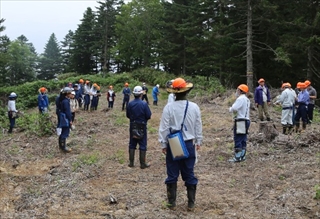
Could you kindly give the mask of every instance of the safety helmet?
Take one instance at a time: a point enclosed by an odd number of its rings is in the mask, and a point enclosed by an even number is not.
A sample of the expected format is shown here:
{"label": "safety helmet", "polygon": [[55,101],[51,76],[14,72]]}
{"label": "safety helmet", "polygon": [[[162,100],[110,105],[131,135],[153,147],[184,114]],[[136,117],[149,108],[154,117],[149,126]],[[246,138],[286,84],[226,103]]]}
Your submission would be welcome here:
{"label": "safety helmet", "polygon": [[247,93],[249,90],[248,86],[244,84],[241,84],[236,88],[242,91],[243,92]]}
{"label": "safety helmet", "polygon": [[308,88],[309,85],[311,85],[311,82],[308,80],[307,80],[304,82]]}
{"label": "safety helmet", "polygon": [[133,90],[133,92],[134,96],[138,96],[143,93],[143,90],[141,86],[135,86]]}
{"label": "safety helmet", "polygon": [[300,89],[306,89],[307,87],[307,85],[303,82],[301,82],[300,85]]}
{"label": "safety helmet", "polygon": [[261,77],[258,81],[258,83],[261,83],[266,81],[262,78]]}
{"label": "safety helmet", "polygon": [[108,87],[111,89],[113,89],[113,86],[111,85]]}
{"label": "safety helmet", "polygon": [[17,96],[18,95],[14,92],[12,92],[9,96],[9,98],[16,98]]}
{"label": "safety helmet", "polygon": [[85,83],[88,84],[91,82],[88,80],[87,79]]}
{"label": "safety helmet", "polygon": [[[181,93],[186,92],[192,89],[193,87],[193,83],[189,82],[188,82],[182,78],[177,78],[173,80],[172,80],[169,82],[167,82],[167,89],[166,87],[167,92],[172,93]],[[171,82],[171,86],[170,84]]]}
{"label": "safety helmet", "polygon": [[172,86],[174,89],[181,88],[185,88],[187,83],[186,82],[183,78],[177,78],[172,82]]}
{"label": "safety helmet", "polygon": [[127,87],[130,85],[127,83],[127,82],[123,85]]}
{"label": "safety helmet", "polygon": [[46,92],[46,88],[44,87],[42,87],[39,89],[41,93],[42,93]]}
{"label": "safety helmet", "polygon": [[299,90],[301,87],[302,82],[298,82],[296,86]]}
{"label": "safety helmet", "polygon": [[79,83],[83,84],[81,83],[84,83],[84,81],[85,80],[81,79],[80,78]]}
{"label": "safety helmet", "polygon": [[73,90],[69,87],[65,87],[64,89],[63,87],[62,93],[66,93],[65,94],[73,92],[71,91]]}

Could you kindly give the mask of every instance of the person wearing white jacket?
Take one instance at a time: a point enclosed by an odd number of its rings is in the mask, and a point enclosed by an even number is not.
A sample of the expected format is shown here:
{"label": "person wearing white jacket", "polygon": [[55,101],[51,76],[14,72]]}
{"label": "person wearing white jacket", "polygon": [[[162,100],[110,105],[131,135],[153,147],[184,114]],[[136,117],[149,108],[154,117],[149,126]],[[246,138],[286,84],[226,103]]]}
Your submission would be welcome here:
{"label": "person wearing white jacket", "polygon": [[17,94],[13,92],[9,95],[8,108],[8,116],[10,123],[10,125],[8,133],[12,133],[12,131],[15,125],[15,120],[17,116],[16,116],[18,112],[18,109],[17,111],[15,101],[17,97]]}
{"label": "person wearing white jacket", "polygon": [[279,98],[279,102],[282,106],[282,110],[281,123],[283,127],[283,134],[289,134],[293,128],[293,118],[294,106],[296,99],[297,96],[295,92],[291,88],[291,84],[289,83],[283,83],[282,88],[283,90]]}

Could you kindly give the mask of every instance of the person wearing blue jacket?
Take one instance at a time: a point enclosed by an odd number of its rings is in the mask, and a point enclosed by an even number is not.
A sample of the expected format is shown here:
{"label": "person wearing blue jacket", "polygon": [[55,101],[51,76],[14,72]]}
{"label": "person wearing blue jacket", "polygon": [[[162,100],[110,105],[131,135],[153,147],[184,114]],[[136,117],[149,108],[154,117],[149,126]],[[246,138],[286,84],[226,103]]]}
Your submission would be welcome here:
{"label": "person wearing blue jacket", "polygon": [[262,122],[264,119],[263,113],[264,115],[265,113],[266,119],[267,121],[271,121],[270,116],[268,109],[268,105],[271,103],[270,92],[267,86],[265,86],[265,80],[262,78],[258,80],[259,85],[255,90],[254,96],[255,104],[258,109],[258,112],[259,118]]}
{"label": "person wearing blue jacket", "polygon": [[48,96],[46,94],[47,89],[45,87],[41,87],[39,90],[40,94],[39,92],[38,99],[38,108],[40,113],[47,113],[48,111],[49,103]]}
{"label": "person wearing blue jacket", "polygon": [[127,108],[130,98],[131,91],[129,87],[128,88],[129,84],[126,82],[124,86],[125,86],[122,93],[123,93],[124,97],[123,95],[122,111],[124,111],[125,108]]}
{"label": "person wearing blue jacket", "polygon": [[159,91],[159,84],[158,84],[153,88],[152,93],[153,101],[153,105],[156,105],[157,107],[158,100],[158,96],[160,92]]}
{"label": "person wearing blue jacket", "polygon": [[141,86],[136,86],[133,91],[133,94],[135,98],[134,100],[130,101],[126,110],[126,115],[129,120],[130,118],[130,126],[129,131],[130,129],[129,152],[129,162],[130,160],[129,167],[134,167],[134,157],[137,144],[139,144],[139,148],[140,152],[139,156],[140,160],[140,168],[143,169],[150,167],[150,165],[146,163],[147,139],[147,121],[151,118],[151,114],[152,114],[148,105],[146,102],[142,101],[143,90]]}
{"label": "person wearing blue jacket", "polygon": [[67,87],[65,87],[62,91],[60,95],[59,102],[59,109],[60,113],[64,113],[66,116],[66,118],[69,122],[70,127],[62,127],[62,129],[61,133],[59,137],[59,147],[62,151],[67,153],[72,151],[66,145],[66,140],[69,136],[70,132],[70,128],[72,124],[72,117],[70,105],[70,97],[72,90],[71,88]]}

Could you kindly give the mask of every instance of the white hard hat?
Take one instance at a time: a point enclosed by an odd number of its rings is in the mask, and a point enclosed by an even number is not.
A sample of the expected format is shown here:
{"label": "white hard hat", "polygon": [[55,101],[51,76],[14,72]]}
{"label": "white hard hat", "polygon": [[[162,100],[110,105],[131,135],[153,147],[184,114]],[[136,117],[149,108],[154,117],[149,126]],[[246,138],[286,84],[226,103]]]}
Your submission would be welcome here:
{"label": "white hard hat", "polygon": [[71,94],[75,95],[75,91],[72,91]]}
{"label": "white hard hat", "polygon": [[17,94],[13,92],[9,95],[10,98],[14,98],[17,97]]}
{"label": "white hard hat", "polygon": [[141,86],[135,86],[133,90],[133,94],[136,96],[137,96],[143,93],[143,90]]}
{"label": "white hard hat", "polygon": [[159,89],[160,85],[159,84],[156,85]]}

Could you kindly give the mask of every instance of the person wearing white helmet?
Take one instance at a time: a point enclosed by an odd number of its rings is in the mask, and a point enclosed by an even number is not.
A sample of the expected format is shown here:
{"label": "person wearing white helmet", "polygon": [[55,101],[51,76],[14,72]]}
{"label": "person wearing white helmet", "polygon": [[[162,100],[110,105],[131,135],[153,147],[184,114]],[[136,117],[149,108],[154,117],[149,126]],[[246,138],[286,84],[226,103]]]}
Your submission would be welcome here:
{"label": "person wearing white helmet", "polygon": [[153,101],[153,105],[157,106],[158,100],[158,95],[160,94],[159,87],[160,87],[158,83],[153,89],[152,92]]}
{"label": "person wearing white helmet", "polygon": [[9,97],[8,106],[8,115],[10,123],[10,127],[9,128],[8,133],[12,133],[12,131],[15,125],[15,120],[17,117],[18,109],[17,111],[15,101],[17,97],[17,94],[13,92],[9,95],[8,99]]}
{"label": "person wearing white helmet", "polygon": [[62,91],[59,98],[59,102],[60,122],[59,127],[61,127],[62,128],[61,133],[59,137],[59,147],[62,151],[67,153],[72,151],[66,145],[66,140],[69,136],[70,132],[70,129],[72,125],[72,117],[70,103],[70,98],[72,90],[72,89],[68,87],[64,87]]}
{"label": "person wearing white helmet", "polygon": [[147,122],[151,117],[152,114],[149,107],[147,103],[141,100],[143,94],[143,90],[141,86],[135,86],[133,92],[135,99],[130,101],[126,109],[126,115],[129,120],[130,118],[130,126],[129,155],[129,167],[134,167],[134,160],[135,152],[137,144],[139,144],[139,148],[140,152],[139,154],[140,162],[140,168],[143,169],[150,167],[150,165],[146,163],[147,139]]}

